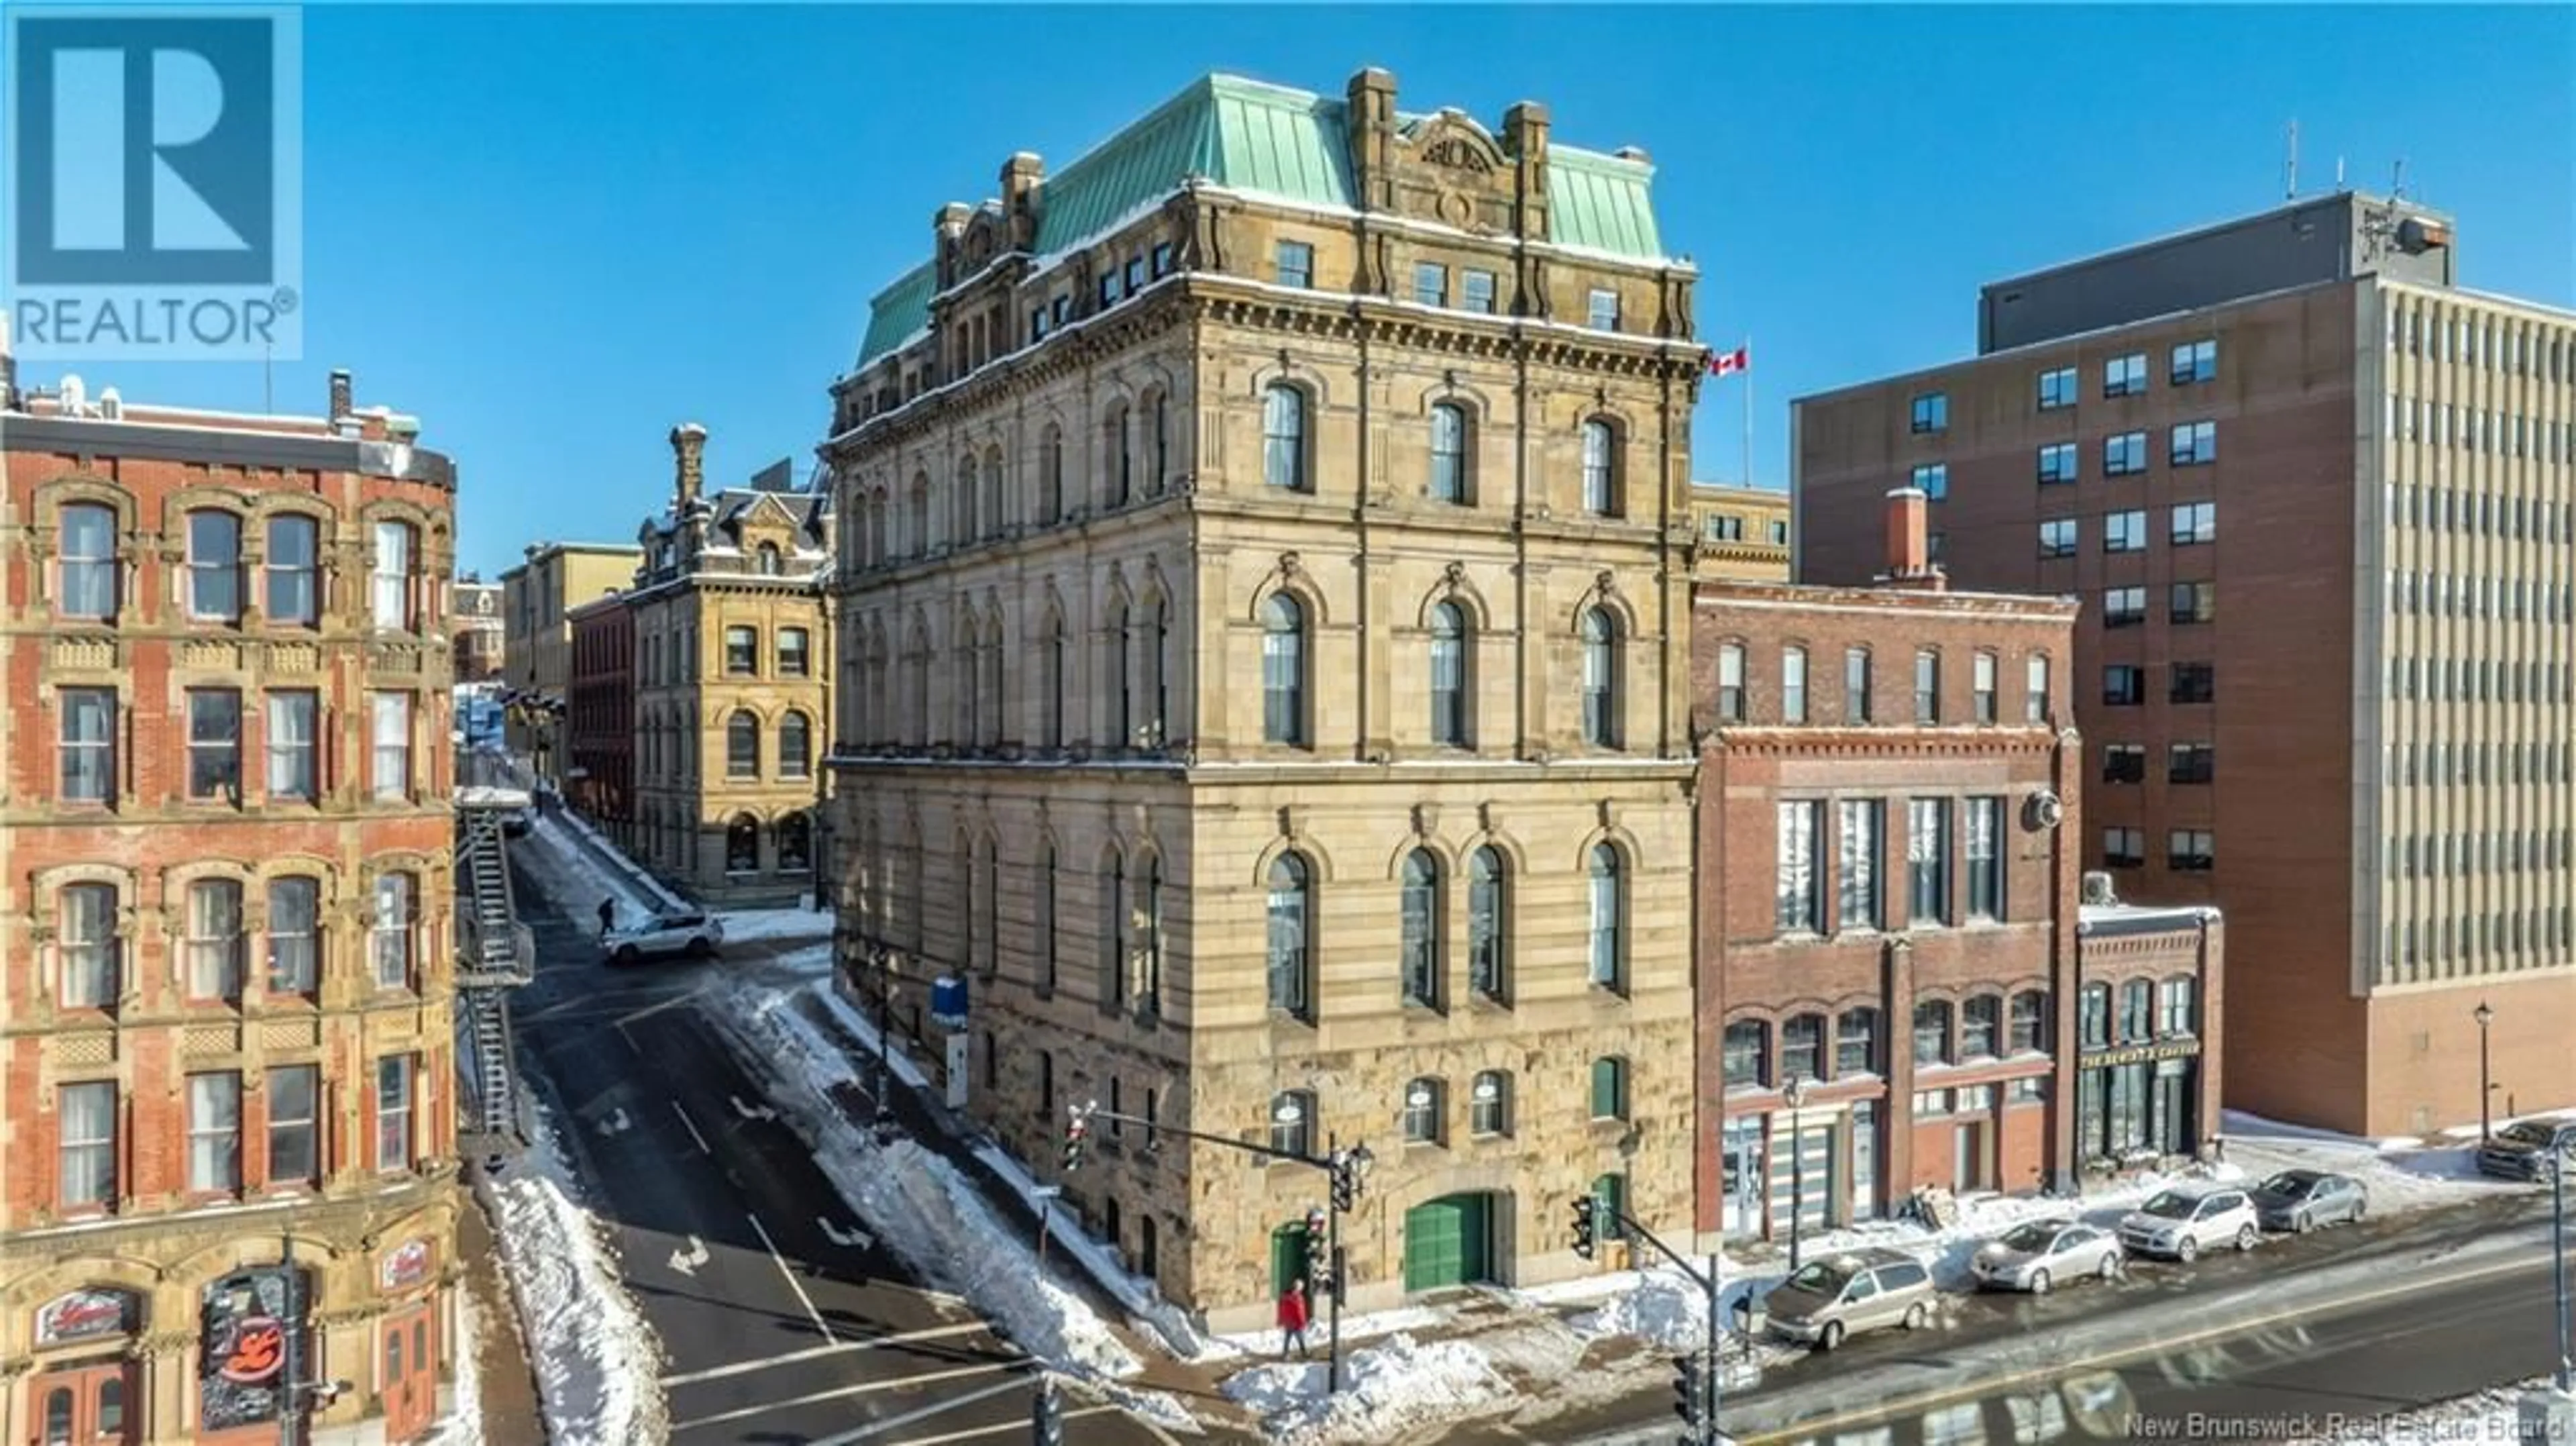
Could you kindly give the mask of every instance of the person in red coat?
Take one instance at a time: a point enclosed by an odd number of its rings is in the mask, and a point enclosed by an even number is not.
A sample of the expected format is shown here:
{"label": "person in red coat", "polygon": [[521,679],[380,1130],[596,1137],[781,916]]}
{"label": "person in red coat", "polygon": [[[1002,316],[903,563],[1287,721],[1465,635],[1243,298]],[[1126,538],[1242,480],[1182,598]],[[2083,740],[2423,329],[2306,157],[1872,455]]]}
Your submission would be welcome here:
{"label": "person in red coat", "polygon": [[1310,1315],[1306,1281],[1301,1277],[1292,1281],[1288,1289],[1280,1296],[1277,1307],[1277,1321],[1282,1333],[1282,1356],[1293,1346],[1301,1359],[1311,1358],[1306,1336]]}

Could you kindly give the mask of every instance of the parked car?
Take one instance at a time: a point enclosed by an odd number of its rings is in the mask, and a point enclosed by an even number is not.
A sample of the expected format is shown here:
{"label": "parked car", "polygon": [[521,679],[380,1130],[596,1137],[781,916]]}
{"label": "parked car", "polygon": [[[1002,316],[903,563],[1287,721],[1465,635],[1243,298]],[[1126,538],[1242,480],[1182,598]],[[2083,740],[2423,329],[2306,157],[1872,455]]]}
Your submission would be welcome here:
{"label": "parked car", "polygon": [[512,810],[503,816],[502,831],[505,837],[514,838],[526,836],[532,830],[535,814],[532,808],[521,808]]}
{"label": "parked car", "polygon": [[2367,1207],[2367,1191],[2359,1181],[2347,1176],[2305,1169],[2293,1169],[2276,1173],[2253,1188],[2249,1195],[2264,1230],[2305,1233],[2317,1227],[2363,1220]]}
{"label": "parked car", "polygon": [[2576,1119],[2523,1120],[2496,1132],[2477,1152],[2477,1165],[2483,1174],[2517,1180],[2541,1180],[2547,1178],[2548,1160],[2554,1155],[2562,1172],[2576,1173]]}
{"label": "parked car", "polygon": [[1971,1262],[1972,1275],[1981,1287],[2046,1294],[2056,1281],[2091,1277],[2107,1281],[2119,1278],[2126,1258],[2119,1239],[2103,1228],[2070,1219],[2055,1218],[2027,1221],[1980,1248]]}
{"label": "parked car", "polygon": [[1935,1292],[1928,1269],[1916,1258],[1884,1247],[1865,1247],[1808,1263],[1770,1292],[1763,1303],[1771,1333],[1831,1351],[1852,1333],[1897,1325],[1914,1330],[1929,1321]]}
{"label": "parked car", "polygon": [[2260,1221],[2246,1191],[2231,1187],[2163,1190],[2120,1220],[2118,1228],[2119,1243],[2130,1253],[2167,1257],[2188,1263],[2206,1249],[2233,1243],[2239,1250],[2251,1250],[2260,1235]]}
{"label": "parked car", "polygon": [[713,956],[723,944],[722,920],[703,912],[662,912],[633,927],[611,929],[600,942],[604,954],[613,964],[633,964],[647,958],[680,955],[701,959]]}

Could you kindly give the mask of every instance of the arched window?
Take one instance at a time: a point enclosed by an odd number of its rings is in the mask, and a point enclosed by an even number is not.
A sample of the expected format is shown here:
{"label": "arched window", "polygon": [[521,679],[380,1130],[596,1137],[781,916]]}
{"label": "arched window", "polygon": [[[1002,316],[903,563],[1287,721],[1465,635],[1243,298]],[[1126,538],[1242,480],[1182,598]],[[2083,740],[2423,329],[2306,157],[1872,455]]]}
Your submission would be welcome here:
{"label": "arched window", "polygon": [[83,503],[60,508],[58,556],[58,609],[63,616],[100,619],[112,617],[117,609],[118,573],[115,511],[107,506]]}
{"label": "arched window", "polygon": [[969,746],[979,741],[976,731],[980,714],[980,688],[983,675],[980,663],[982,642],[976,622],[970,616],[959,624],[959,642],[958,655],[965,665],[957,674],[955,741],[961,746]]}
{"label": "arched window", "polygon": [[970,452],[959,460],[954,488],[953,510],[955,519],[954,542],[960,546],[980,536],[977,515],[979,488],[977,461]]}
{"label": "arched window", "polygon": [[1952,1033],[1953,1009],[1949,1002],[1937,1000],[1918,1002],[1914,1012],[1914,1044],[1915,1062],[1919,1065],[1937,1065],[1953,1062]]}
{"label": "arched window", "polygon": [[318,522],[301,514],[272,515],[266,526],[264,611],[270,624],[313,625],[319,620],[319,587]]}
{"label": "arched window", "polygon": [[1510,1134],[1511,1076],[1504,1070],[1487,1070],[1478,1073],[1472,1082],[1470,1100],[1471,1133],[1478,1136],[1501,1136]]}
{"label": "arched window", "polygon": [[223,510],[200,510],[187,515],[185,564],[188,587],[187,613],[194,619],[236,621],[242,614],[241,581],[242,541],[240,516]]}
{"label": "arched window", "polygon": [[1436,1077],[1425,1076],[1408,1080],[1403,1098],[1401,1126],[1405,1142],[1411,1144],[1440,1144],[1445,1142],[1445,1082]]}
{"label": "arched window", "polygon": [[1872,1006],[1858,1006],[1841,1012],[1835,1022],[1834,1073],[1837,1078],[1878,1073],[1881,1069],[1877,1044],[1879,1011]]}
{"label": "arched window", "polygon": [[791,710],[782,717],[779,732],[779,777],[799,780],[809,777],[811,770],[811,722],[802,711]]}
{"label": "arched window", "polygon": [[913,634],[907,690],[909,711],[907,742],[926,747],[931,741],[930,713],[931,677],[934,664],[931,646],[927,633],[917,626]]}
{"label": "arched window", "polygon": [[727,771],[730,778],[755,778],[759,777],[760,725],[756,716],[747,710],[737,710],[729,719],[727,727]]}
{"label": "arched window", "polygon": [[1108,491],[1107,505],[1114,508],[1126,505],[1132,499],[1134,462],[1129,412],[1122,404],[1112,408],[1104,422],[1103,453],[1105,477]]}
{"label": "arched window", "polygon": [[1163,965],[1163,876],[1158,856],[1148,856],[1145,867],[1137,917],[1138,930],[1136,1002],[1140,1014],[1150,1017],[1159,1015]]}
{"label": "arched window", "polygon": [[1311,490],[1307,474],[1306,395],[1287,383],[1273,383],[1266,391],[1264,399],[1264,479],[1267,486],[1301,492]]}
{"label": "arched window", "polygon": [[1306,628],[1303,608],[1294,597],[1284,592],[1274,593],[1263,606],[1263,649],[1264,741],[1303,747],[1307,741],[1306,704]]}
{"label": "arched window", "polygon": [[987,447],[981,474],[983,491],[980,513],[985,531],[988,535],[999,535],[1010,521],[1004,478],[1003,455],[998,445]]}
{"label": "arched window", "polygon": [[242,885],[229,879],[201,879],[188,885],[185,948],[187,997],[196,1001],[233,1000],[240,998],[245,948]]}
{"label": "arched window", "polygon": [[1595,1120],[1626,1120],[1629,1113],[1629,1081],[1628,1060],[1617,1056],[1604,1056],[1595,1058],[1591,1066],[1590,1115]]}
{"label": "arched window", "polygon": [[1618,516],[1620,511],[1613,431],[1608,422],[1596,419],[1584,423],[1582,431],[1582,503],[1585,511],[1598,516]]}
{"label": "arched window", "polygon": [[1038,871],[1036,909],[1037,990],[1043,995],[1052,993],[1058,982],[1059,950],[1057,932],[1057,906],[1059,882],[1056,854],[1051,843],[1043,847]]}
{"label": "arched window", "polygon": [[370,943],[373,983],[379,989],[403,989],[411,986],[415,937],[419,926],[420,906],[418,879],[412,873],[396,871],[379,874],[375,880]]}
{"label": "arched window", "polygon": [[1134,645],[1132,613],[1129,605],[1122,601],[1115,604],[1103,640],[1107,665],[1105,669],[1109,733],[1108,741],[1111,747],[1122,749],[1133,747],[1137,743],[1134,717],[1132,668]]}
{"label": "arched window", "polygon": [[1453,403],[1440,403],[1432,407],[1430,417],[1430,472],[1427,491],[1432,500],[1451,503],[1467,502],[1466,438],[1467,425],[1465,409]]}
{"label": "arched window", "polygon": [[931,501],[927,474],[916,474],[912,484],[907,513],[906,553],[911,556],[927,555],[930,544]]}
{"label": "arched window", "polygon": [[1064,513],[1064,452],[1061,430],[1051,423],[1044,432],[1041,444],[1041,494],[1039,500],[1040,519],[1043,523],[1052,524],[1062,521]]}
{"label": "arched window", "polygon": [[416,538],[413,528],[400,522],[378,522],[374,527],[374,548],[370,586],[372,619],[376,629],[403,632],[411,627],[411,586]]}
{"label": "arched window", "polygon": [[731,873],[754,873],[759,869],[759,823],[750,814],[742,814],[735,817],[728,826],[726,834],[726,872]]}
{"label": "arched window", "polygon": [[1316,1106],[1316,1095],[1307,1091],[1286,1091],[1274,1096],[1268,1122],[1270,1148],[1283,1154],[1310,1156],[1314,1153]]}
{"label": "arched window", "polygon": [[787,874],[808,872],[812,866],[812,823],[810,814],[800,812],[789,814],[778,820],[775,827],[776,866],[779,873]]}
{"label": "arched window", "polygon": [[[120,943],[116,934],[119,899],[117,887],[99,882],[67,885],[60,893],[57,944],[60,978],[58,998],[65,1009],[107,1009],[115,1006],[121,995]],[[277,938],[275,898],[276,885],[272,885],[272,939]],[[309,982],[293,992],[310,989]],[[309,888],[312,880],[299,880]]]}
{"label": "arched window", "polygon": [[1793,1081],[1823,1079],[1827,1074],[1824,1052],[1825,1016],[1810,1013],[1792,1017],[1782,1025],[1780,1044],[1780,1077],[1784,1085]]}
{"label": "arched window", "polygon": [[1722,1078],[1727,1089],[1767,1089],[1772,1081],[1769,1025],[1762,1020],[1740,1019],[1726,1025],[1722,1039]]}
{"label": "arched window", "polygon": [[2000,995],[1986,994],[1968,998],[1960,1012],[1959,1057],[1968,1060],[1990,1058],[1998,1055],[2004,1002]]}
{"label": "arched window", "polygon": [[1470,699],[1467,654],[1468,627],[1464,611],[1457,603],[1444,601],[1431,609],[1429,673],[1431,704],[1431,730],[1434,743],[1461,747],[1471,746]]}
{"label": "arched window", "polygon": [[1064,745],[1067,680],[1066,644],[1061,616],[1051,614],[1048,619],[1041,666],[1044,672],[1043,714],[1041,722],[1041,740],[1047,748],[1060,748]]}
{"label": "arched window", "polygon": [[1003,628],[1001,617],[997,614],[989,619],[984,633],[985,649],[979,665],[985,673],[981,689],[982,715],[978,722],[977,739],[987,747],[1001,743],[1005,705],[1005,682]]}
{"label": "arched window", "polygon": [[1158,597],[1153,603],[1147,631],[1145,664],[1147,672],[1144,682],[1145,712],[1144,724],[1153,746],[1165,746],[1170,740],[1170,722],[1168,708],[1170,630],[1168,602]]}
{"label": "arched window", "polygon": [[762,542],[756,551],[756,566],[759,574],[765,576],[779,576],[783,569],[780,551],[774,543]]}
{"label": "arched window", "polygon": [[1442,1001],[1438,916],[1440,874],[1438,862],[1427,849],[1416,849],[1407,855],[1402,868],[1400,962],[1402,1002],[1437,1009]]}
{"label": "arched window", "polygon": [[1497,1002],[1507,1002],[1506,949],[1508,935],[1506,905],[1507,865],[1500,850],[1490,845],[1478,848],[1469,860],[1468,933],[1468,986],[1476,995]]}
{"label": "arched window", "polygon": [[1582,671],[1581,680],[1583,742],[1594,747],[1615,748],[1620,745],[1619,668],[1620,629],[1617,620],[1605,606],[1587,608],[1581,620]]}
{"label": "arched window", "polygon": [[1625,950],[1623,861],[1616,847],[1606,841],[1592,848],[1589,859],[1590,931],[1589,980],[1594,986],[1616,990],[1625,989]]}
{"label": "arched window", "polygon": [[1148,487],[1149,495],[1160,495],[1169,483],[1169,395],[1159,391],[1152,397]]}
{"label": "arched window", "polygon": [[1100,950],[1098,996],[1102,1008],[1115,1010],[1127,1004],[1126,952],[1128,923],[1126,889],[1123,860],[1113,850],[1102,864],[1098,897],[1100,910],[1099,937]]}
{"label": "arched window", "polygon": [[1275,860],[1268,873],[1267,944],[1268,1005],[1271,1009],[1311,1023],[1313,1016],[1310,948],[1312,908],[1311,869],[1301,854],[1286,851]]}

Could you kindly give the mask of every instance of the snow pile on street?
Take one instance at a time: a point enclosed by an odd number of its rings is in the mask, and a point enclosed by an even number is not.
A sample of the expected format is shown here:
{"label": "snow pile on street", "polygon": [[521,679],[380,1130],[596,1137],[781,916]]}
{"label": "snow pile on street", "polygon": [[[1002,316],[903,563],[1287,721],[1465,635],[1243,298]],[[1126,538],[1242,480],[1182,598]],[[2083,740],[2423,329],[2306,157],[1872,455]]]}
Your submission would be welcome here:
{"label": "snow pile on street", "polygon": [[658,1342],[625,1289],[599,1225],[577,1202],[579,1194],[542,1107],[537,1107],[532,1147],[501,1178],[483,1176],[477,1185],[495,1219],[495,1235],[535,1364],[541,1403],[551,1439],[564,1442],[654,1443],[667,1437],[665,1405],[658,1387],[663,1357]]}
{"label": "snow pile on street", "polygon": [[[1455,1317],[1455,1312],[1448,1307],[1404,1306],[1365,1314],[1345,1314],[1340,1327],[1344,1342],[1389,1335],[1398,1332],[1446,1327]],[[1256,1331],[1230,1333],[1214,1337],[1211,1344],[1216,1354],[1238,1353],[1274,1359],[1285,1353],[1285,1333],[1275,1327]],[[1321,1325],[1314,1334],[1321,1339]]]}
{"label": "snow pile on street", "polygon": [[451,1359],[457,1362],[448,1413],[432,1425],[428,1433],[420,1439],[424,1446],[485,1446],[486,1438],[480,1397],[482,1324],[480,1308],[470,1291],[457,1291],[458,1333],[451,1346]]}
{"label": "snow pile on street", "polygon": [[[702,999],[712,1022],[725,1034],[744,1067],[762,1077],[771,1098],[868,1230],[925,1282],[959,1293],[1019,1347],[1066,1374],[1108,1384],[1142,1373],[1142,1364],[1085,1302],[1039,1273],[1031,1244],[1006,1227],[950,1161],[906,1138],[881,1145],[868,1130],[849,1121],[827,1096],[829,1089],[858,1083],[852,1059],[815,1031],[793,1005],[797,991],[779,992],[732,980]],[[1195,1422],[1176,1400],[1158,1393],[1111,1389],[1118,1402],[1167,1426],[1195,1430]]]}
{"label": "snow pile on street", "polygon": [[1344,1390],[1338,1397],[1327,1392],[1327,1365],[1322,1361],[1262,1365],[1238,1372],[1223,1383],[1226,1395],[1261,1416],[1269,1438],[1286,1446],[1323,1446],[1327,1443],[1395,1440],[1411,1429],[1451,1422],[1510,1401],[1517,1394],[1485,1351],[1466,1340],[1418,1341],[1410,1333],[1398,1333],[1379,1345],[1356,1350],[1344,1358]]}
{"label": "snow pile on street", "polygon": [[757,910],[719,911],[717,917],[721,920],[727,944],[768,941],[803,942],[829,939],[833,931],[832,913],[803,908],[774,908]]}

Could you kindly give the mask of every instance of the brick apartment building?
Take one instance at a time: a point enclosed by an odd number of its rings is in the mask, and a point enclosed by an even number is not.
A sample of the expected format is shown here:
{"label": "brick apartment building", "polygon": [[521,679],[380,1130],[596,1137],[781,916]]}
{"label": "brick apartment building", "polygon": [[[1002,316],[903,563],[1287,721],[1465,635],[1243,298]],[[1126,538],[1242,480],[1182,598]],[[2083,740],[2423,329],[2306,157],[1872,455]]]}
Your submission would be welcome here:
{"label": "brick apartment building", "polygon": [[2576,1035],[2576,793],[2568,719],[2576,672],[2576,314],[2460,288],[2453,221],[2414,203],[2342,193],[1985,287],[1976,358],[1803,399],[1794,407],[1795,526],[1803,578],[1851,583],[1877,568],[1876,499],[1906,482],[1930,493],[1932,552],[1965,587],[2081,597],[2071,698],[2088,747],[2085,867],[2112,873],[2121,894],[2172,905],[2223,904],[2230,944],[2254,961],[2230,989],[2229,1103],[2315,1125],[2383,1136],[2478,1120],[2480,1004],[2492,1006],[2495,1107],[2525,1111],[2576,1103],[2564,1042]]}
{"label": "brick apartment building", "polygon": [[66,379],[58,392],[19,397],[0,355],[0,668],[7,678],[0,816],[0,1440],[259,1442],[280,1435],[279,1327],[299,1334],[308,1377],[356,1387],[312,1411],[316,1425],[401,1442],[426,1428],[451,1377],[454,1190],[448,596],[455,480],[448,458],[417,446],[411,419],[351,406],[346,374],[333,375],[328,417],[257,416],[134,405]]}
{"label": "brick apartment building", "polygon": [[636,724],[635,616],[623,593],[614,593],[570,610],[571,646],[568,667],[566,733],[569,758],[566,797],[622,849],[634,849],[634,755]]}
{"label": "brick apartment building", "polygon": [[1886,566],[1871,589],[1704,581],[1694,595],[1691,696],[1701,737],[1699,788],[1700,1098],[1717,1106],[1698,1132],[1699,1228],[1735,1235],[1783,1231],[1794,1208],[1807,1229],[1876,1217],[1920,1186],[2023,1191],[2071,1179],[2071,1116],[2059,1108],[2069,1077],[2056,1042],[2074,1037],[2078,860],[2068,829],[2081,804],[2080,743],[2065,725],[2075,604],[2057,599],[1952,593],[1928,558],[1923,496],[1900,488],[1885,500]]}

